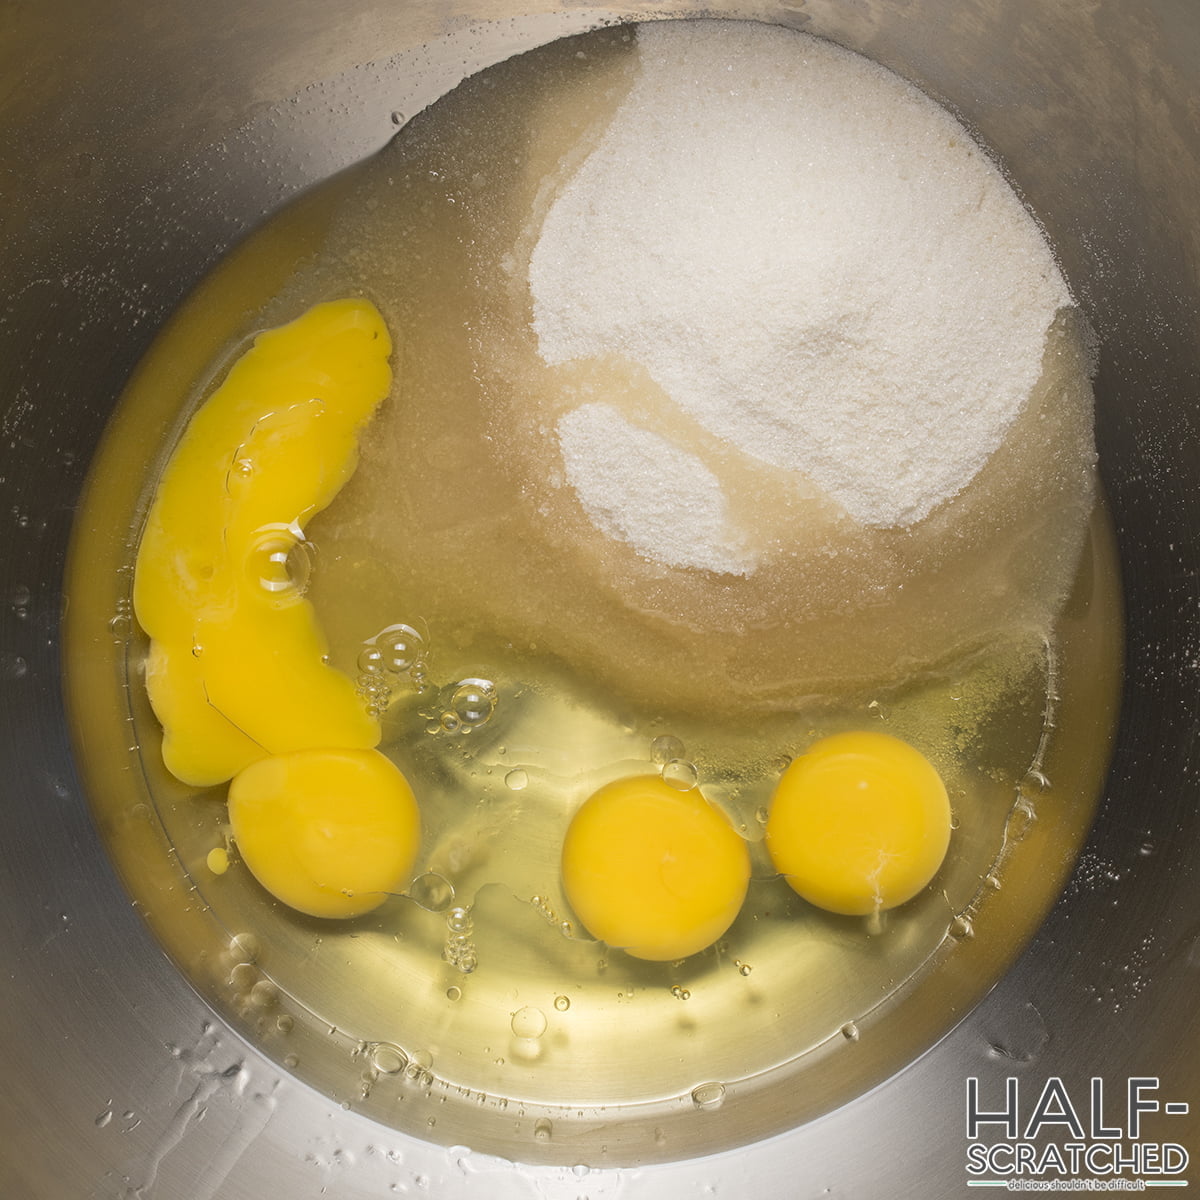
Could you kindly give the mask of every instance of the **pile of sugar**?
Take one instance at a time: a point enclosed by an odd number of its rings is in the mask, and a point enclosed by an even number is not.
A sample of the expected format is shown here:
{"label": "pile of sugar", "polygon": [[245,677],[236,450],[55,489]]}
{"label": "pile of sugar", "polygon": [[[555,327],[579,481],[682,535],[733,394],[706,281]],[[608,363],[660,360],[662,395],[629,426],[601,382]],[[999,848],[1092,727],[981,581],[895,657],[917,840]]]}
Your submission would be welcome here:
{"label": "pile of sugar", "polygon": [[[589,360],[624,360],[637,364],[658,388],[646,393],[750,465],[796,473],[863,528],[912,526],[966,488],[1003,441],[1039,377],[1048,328],[1070,295],[1038,228],[998,171],[951,116],[897,76],[832,44],[770,26],[728,21],[664,21],[637,27],[637,78],[601,138],[549,206],[528,266],[534,329],[541,358],[550,366]],[[746,576],[758,565],[727,507],[722,465],[671,442],[637,404],[585,404],[560,416],[555,430],[566,476],[593,526],[660,564]]]}

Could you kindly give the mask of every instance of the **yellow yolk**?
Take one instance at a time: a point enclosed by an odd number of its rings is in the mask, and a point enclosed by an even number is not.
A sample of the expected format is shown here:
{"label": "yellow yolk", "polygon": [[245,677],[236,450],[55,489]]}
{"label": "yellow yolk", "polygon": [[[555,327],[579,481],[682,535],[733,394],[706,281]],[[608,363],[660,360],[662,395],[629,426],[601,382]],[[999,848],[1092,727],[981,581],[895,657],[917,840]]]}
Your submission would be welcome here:
{"label": "yellow yolk", "polygon": [[420,826],[417,805],[404,775],[377,750],[309,750],[257,760],[234,777],[229,790],[229,818],[242,859],[265,889],[296,910],[322,918],[345,918],[366,913],[408,885],[419,842]]}
{"label": "yellow yolk", "polygon": [[163,729],[163,758],[169,770],[186,783],[202,787],[223,782],[260,757],[319,746],[370,748],[378,743],[379,727],[356,695],[353,681],[323,662],[327,648],[310,603],[303,597],[305,554],[302,523],[328,504],[354,470],[358,432],[390,389],[390,339],[378,310],[364,300],[341,300],[316,306],[288,325],[261,333],[189,424],[162,477],[139,547],[133,594],[137,619],[152,641],[145,671],[150,700]]}
{"label": "yellow yolk", "polygon": [[929,883],[941,865],[950,841],[951,813],[946,790],[936,770],[921,753],[903,741],[879,732],[848,732],[820,740],[788,767],[773,793],[766,830],[766,845],[775,867],[798,894],[819,907],[840,914],[863,915],[898,906],[913,897]]}
{"label": "yellow yolk", "polygon": [[695,789],[680,792],[656,775],[616,781],[600,789],[581,806],[568,828],[562,852],[562,874],[567,900],[590,935],[643,960],[664,961],[679,959],[702,950],[720,937],[733,921],[746,895],[750,867],[747,847],[724,816]]}

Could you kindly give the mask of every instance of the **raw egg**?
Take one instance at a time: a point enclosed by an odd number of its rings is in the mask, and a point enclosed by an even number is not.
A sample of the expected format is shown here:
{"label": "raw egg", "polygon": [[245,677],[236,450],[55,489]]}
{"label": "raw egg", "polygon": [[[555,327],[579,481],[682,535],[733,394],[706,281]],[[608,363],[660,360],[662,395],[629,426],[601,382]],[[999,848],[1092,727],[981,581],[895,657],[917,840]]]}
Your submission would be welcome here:
{"label": "raw egg", "polygon": [[848,732],[821,739],[790,764],[773,793],[766,829],[766,846],[776,868],[798,894],[819,907],[839,914],[864,915],[895,907],[912,898],[932,880],[945,856],[950,839],[951,810],[942,778],[924,755],[904,741],[880,732]]}
{"label": "raw egg", "polygon": [[419,844],[420,822],[416,801],[405,777],[390,760],[376,750],[312,749],[260,759],[243,769],[230,783],[228,803],[230,821],[240,856],[257,880],[270,892],[292,908],[317,917],[344,918],[366,913],[408,885]]}
{"label": "raw egg", "polygon": [[380,729],[356,695],[353,681],[324,662],[327,646],[310,602],[304,598],[308,550],[302,523],[329,503],[355,468],[358,432],[390,389],[390,337],[379,313],[369,302],[351,299],[319,304],[285,326],[261,333],[190,422],[162,475],[139,547],[133,593],[136,618],[152,640],[145,668],[148,695],[163,729],[163,757],[168,769],[185,783],[203,787],[223,782],[261,756],[320,746],[370,748],[378,743]]}
{"label": "raw egg", "polygon": [[567,900],[590,935],[641,960],[666,961],[684,958],[707,947],[725,932],[736,916],[748,888],[750,865],[747,847],[722,812],[709,803],[696,787],[682,792],[656,775],[619,780],[600,788],[576,812],[565,837],[560,864]]}

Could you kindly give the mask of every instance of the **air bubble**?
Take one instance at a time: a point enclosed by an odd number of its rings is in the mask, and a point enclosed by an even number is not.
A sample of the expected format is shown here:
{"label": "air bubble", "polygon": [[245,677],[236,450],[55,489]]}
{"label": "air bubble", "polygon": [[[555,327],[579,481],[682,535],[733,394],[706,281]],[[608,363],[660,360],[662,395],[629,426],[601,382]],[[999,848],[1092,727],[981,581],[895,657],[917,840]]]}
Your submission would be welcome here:
{"label": "air bubble", "polygon": [[446,920],[447,926],[453,933],[469,933],[473,927],[473,922],[469,910],[462,907],[457,907],[450,910]]}
{"label": "air bubble", "polygon": [[750,975],[752,971],[752,966],[739,960],[735,960],[735,965],[740,975],[744,977]]}
{"label": "air bubble", "polygon": [[672,995],[677,999],[684,1000],[689,999],[691,994],[689,990],[679,985],[674,985],[670,990]]}
{"label": "air bubble", "polygon": [[462,998],[462,989],[457,986],[453,985],[446,989],[446,996],[449,1001],[456,1002]]}
{"label": "air bubble", "polygon": [[424,910],[435,913],[445,911],[453,902],[455,895],[454,887],[446,878],[435,872],[427,872],[414,879],[406,893],[407,897]]}
{"label": "air bubble", "polygon": [[385,669],[393,673],[399,674],[412,670],[421,660],[424,650],[424,640],[417,630],[407,624],[398,624],[389,627],[376,636],[374,642],[381,652]]}
{"label": "air bubble", "polygon": [[570,999],[565,995],[559,995],[555,997],[554,1006],[557,1011],[564,1012],[570,1009]]}
{"label": "air bubble", "polygon": [[247,561],[247,570],[252,580],[264,591],[281,601],[290,601],[301,598],[306,591],[311,577],[315,552],[311,543],[304,539],[297,526],[273,525],[264,527],[258,531]]}
{"label": "air bubble", "polygon": [[545,1015],[540,1009],[530,1006],[526,1006],[513,1013],[510,1024],[514,1036],[520,1039],[537,1039],[543,1035],[547,1027],[547,1019]]}
{"label": "air bubble", "polygon": [[[366,644],[358,655],[357,664],[359,671],[368,676],[375,676],[381,674],[384,670],[384,654],[378,645]],[[364,682],[360,679],[360,686]]]}
{"label": "air bubble", "polygon": [[244,963],[252,963],[256,961],[260,952],[260,945],[257,938],[253,934],[245,933],[234,934],[229,943],[229,952],[233,962]]}
{"label": "air bubble", "polygon": [[450,709],[464,726],[477,727],[486,723],[493,714],[497,701],[495,685],[489,680],[478,678],[470,678],[459,681],[456,685],[450,701]]}
{"label": "air bubble", "polygon": [[534,1122],[533,1133],[534,1139],[540,1141],[545,1142],[551,1140],[553,1133],[553,1125],[550,1119],[545,1118],[541,1118]]}
{"label": "air bubble", "polygon": [[275,1006],[279,1000],[279,991],[275,984],[268,980],[260,980],[251,987],[247,1002],[253,1007],[260,1008],[269,1008]]}
{"label": "air bubble", "polygon": [[673,760],[683,758],[685,751],[684,743],[678,738],[672,735],[663,735],[654,738],[651,742],[651,758],[656,764],[663,765]]}
{"label": "air bubble", "polygon": [[950,936],[958,940],[965,940],[974,936],[974,929],[971,920],[963,915],[958,915],[951,921],[948,932]]}
{"label": "air bubble", "polygon": [[696,787],[698,780],[698,771],[692,763],[681,759],[673,759],[663,764],[662,771],[662,777],[664,781],[674,788],[681,791],[688,791]]}

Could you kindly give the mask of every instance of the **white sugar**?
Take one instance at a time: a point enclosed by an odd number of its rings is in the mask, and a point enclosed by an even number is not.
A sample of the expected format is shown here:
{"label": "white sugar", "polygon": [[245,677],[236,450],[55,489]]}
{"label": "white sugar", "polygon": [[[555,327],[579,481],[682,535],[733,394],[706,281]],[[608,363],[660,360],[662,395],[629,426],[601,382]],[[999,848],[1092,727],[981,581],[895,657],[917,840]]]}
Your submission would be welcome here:
{"label": "white sugar", "polygon": [[696,457],[661,435],[630,423],[622,413],[608,404],[587,403],[572,410],[560,419],[557,430],[566,476],[595,525],[604,533],[628,542],[634,549],[668,566],[699,568],[721,573],[744,574],[755,564],[730,530],[722,488],[716,476]]}
{"label": "white sugar", "polygon": [[[1002,442],[1039,376],[1048,326],[1070,296],[1038,229],[993,164],[948,114],[895,75],[838,47],[776,27],[727,21],[652,22],[638,27],[639,75],[599,142],[553,199],[531,257],[529,276],[538,349],[548,364],[613,357],[639,364],[680,416],[766,468],[783,468],[821,491],[862,527],[910,526],[965,489]],[[568,480],[595,526],[659,563],[741,574],[753,567],[725,510],[721,469],[649,430],[641,415],[603,403],[567,413],[557,427]]]}

